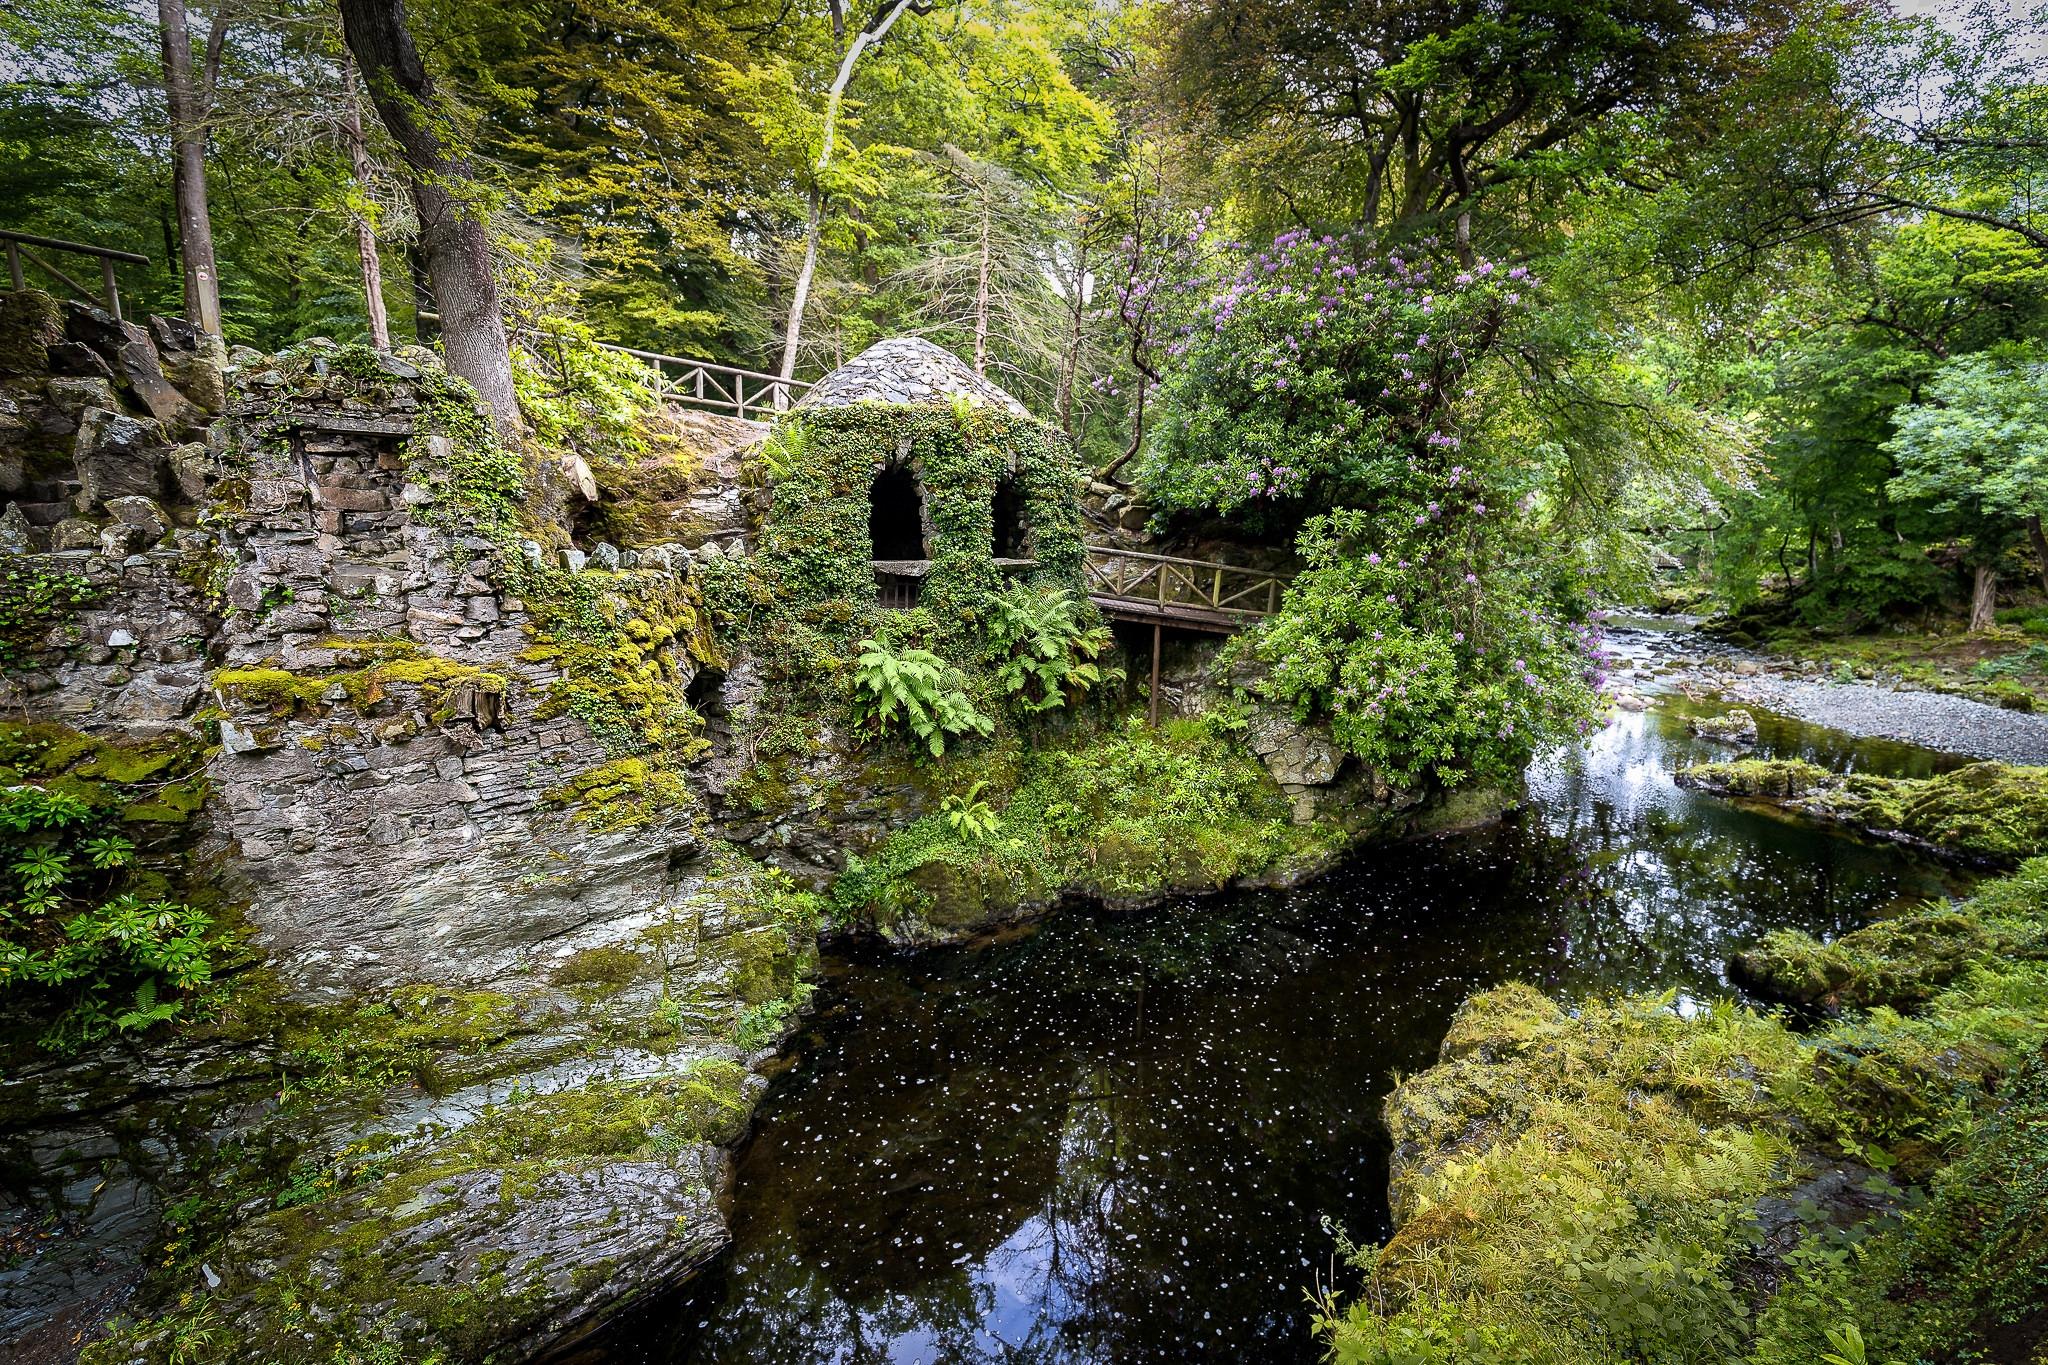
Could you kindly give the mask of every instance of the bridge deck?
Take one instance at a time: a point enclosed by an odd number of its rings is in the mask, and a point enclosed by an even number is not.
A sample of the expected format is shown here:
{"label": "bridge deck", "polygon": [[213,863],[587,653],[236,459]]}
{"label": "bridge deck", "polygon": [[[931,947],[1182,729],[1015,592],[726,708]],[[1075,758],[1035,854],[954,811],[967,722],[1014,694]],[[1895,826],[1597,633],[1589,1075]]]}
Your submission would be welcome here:
{"label": "bridge deck", "polygon": [[1239,630],[1275,612],[1289,577],[1284,573],[1217,562],[1151,554],[1101,545],[1087,546],[1083,577],[1091,599],[1113,619],[1226,634]]}
{"label": "bridge deck", "polygon": [[1251,623],[1256,617],[1211,609],[1203,606],[1178,603],[1161,603],[1147,599],[1123,597],[1091,592],[1090,599],[1111,619],[1173,627],[1219,634],[1231,634]]}

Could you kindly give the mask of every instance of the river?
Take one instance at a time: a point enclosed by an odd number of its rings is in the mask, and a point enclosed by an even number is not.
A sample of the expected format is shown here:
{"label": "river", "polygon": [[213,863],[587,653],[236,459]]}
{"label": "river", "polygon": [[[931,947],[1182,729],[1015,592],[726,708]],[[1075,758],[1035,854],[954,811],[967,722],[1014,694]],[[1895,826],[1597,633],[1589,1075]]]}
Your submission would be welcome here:
{"label": "river", "polygon": [[[1310,1292],[1356,1277],[1335,1261],[1326,1216],[1362,1242],[1387,1235],[1387,1141],[1377,1115],[1396,1076],[1428,1066],[1457,1004],[1476,989],[1518,977],[1554,992],[1672,990],[1680,1007],[1730,991],[1722,966],[1730,953],[1778,926],[1832,935],[1915,899],[1962,889],[1957,874],[1903,849],[1799,824],[1678,789],[1670,775],[1686,763],[1729,755],[1686,734],[1693,703],[1666,697],[1655,712],[1621,715],[1582,748],[1531,769],[1528,804],[1496,828],[1365,855],[1302,889],[1175,901],[1139,915],[1056,914],[1032,931],[980,948],[829,961],[817,1011],[739,1157],[730,1252],[704,1277],[616,1332],[599,1357],[612,1362],[1072,1361],[1313,1360]],[[1765,715],[1758,754],[1802,757],[1835,769],[1921,775],[1950,760]]]}

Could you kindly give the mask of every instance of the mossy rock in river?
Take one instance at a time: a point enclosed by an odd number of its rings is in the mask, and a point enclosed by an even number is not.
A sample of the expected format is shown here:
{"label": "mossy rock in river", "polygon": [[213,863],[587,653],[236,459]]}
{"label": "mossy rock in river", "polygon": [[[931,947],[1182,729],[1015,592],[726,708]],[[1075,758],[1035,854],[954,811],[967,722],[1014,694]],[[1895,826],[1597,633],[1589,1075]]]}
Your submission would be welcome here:
{"label": "mossy rock in river", "polygon": [[1824,944],[1799,931],[1777,931],[1729,961],[1730,974],[1740,986],[1763,998],[1808,1007],[1899,1007],[1927,1000],[1998,946],[2001,938],[1976,919],[1939,907],[1874,924]]}
{"label": "mossy rock in river", "polygon": [[1975,967],[1996,960],[2019,962],[2048,959],[2048,868],[2036,861],[2011,878],[1984,886],[1965,910],[1941,902],[1860,928],[1825,944],[1800,931],[1780,930],[1732,958],[1728,967],[1736,982],[1760,997],[1782,1003],[1829,1009],[1886,1007],[1907,1009],[1933,998]]}
{"label": "mossy rock in river", "polygon": [[1978,763],[1924,779],[1834,774],[1802,760],[1750,760],[1693,766],[1676,774],[1680,785],[1728,796],[1768,799],[1810,815],[1885,836],[1901,836],[1951,854],[1991,863],[2012,864],[2048,849],[2048,768]]}

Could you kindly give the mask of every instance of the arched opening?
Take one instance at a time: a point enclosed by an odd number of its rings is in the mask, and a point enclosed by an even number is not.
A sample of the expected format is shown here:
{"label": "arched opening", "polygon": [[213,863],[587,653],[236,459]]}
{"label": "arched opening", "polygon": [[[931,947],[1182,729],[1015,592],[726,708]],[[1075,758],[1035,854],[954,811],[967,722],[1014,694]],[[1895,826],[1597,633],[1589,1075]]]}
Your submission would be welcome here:
{"label": "arched opening", "polygon": [[1023,495],[1013,476],[1005,475],[997,483],[992,504],[992,553],[997,560],[1028,558],[1028,532]]}
{"label": "arched opening", "polygon": [[922,493],[915,475],[906,465],[892,465],[879,472],[873,480],[870,493],[870,529],[873,559],[880,561],[912,561],[928,559],[924,542]]}

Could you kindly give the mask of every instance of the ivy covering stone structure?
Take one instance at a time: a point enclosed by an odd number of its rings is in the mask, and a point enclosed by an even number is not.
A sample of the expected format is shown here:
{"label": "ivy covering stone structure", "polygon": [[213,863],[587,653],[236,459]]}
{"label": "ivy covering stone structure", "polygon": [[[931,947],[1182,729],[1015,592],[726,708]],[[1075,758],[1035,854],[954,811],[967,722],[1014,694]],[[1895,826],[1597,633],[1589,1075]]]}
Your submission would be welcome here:
{"label": "ivy covering stone structure", "polygon": [[[1078,497],[1085,473],[1064,435],[1029,416],[1020,404],[929,343],[898,340],[879,344],[814,386],[801,407],[781,420],[761,455],[772,483],[755,562],[752,620],[767,651],[806,631],[842,643],[871,632],[879,605],[877,575],[914,579],[934,626],[934,645],[957,663],[972,663],[981,652],[980,630],[991,620],[991,600],[1010,582],[1079,593],[1083,551]],[[876,532],[896,517],[914,519],[914,553],[884,553],[913,543],[876,544]]]}

